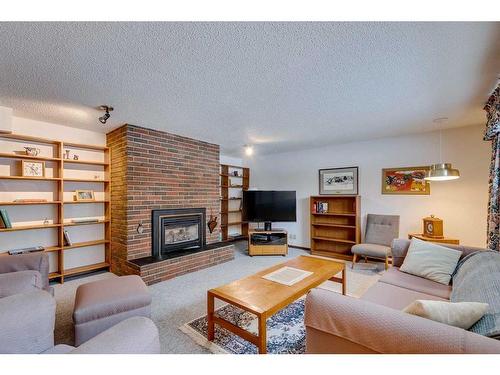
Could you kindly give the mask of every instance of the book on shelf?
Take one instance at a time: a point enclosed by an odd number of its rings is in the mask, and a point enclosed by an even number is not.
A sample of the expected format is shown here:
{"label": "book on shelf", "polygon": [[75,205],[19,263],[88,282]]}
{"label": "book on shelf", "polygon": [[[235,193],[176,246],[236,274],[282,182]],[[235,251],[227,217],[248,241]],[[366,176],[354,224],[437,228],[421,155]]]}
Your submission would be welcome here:
{"label": "book on shelf", "polygon": [[43,203],[48,201],[45,199],[15,199],[14,202],[17,203]]}
{"label": "book on shelf", "polygon": [[0,209],[0,225],[2,225],[4,229],[5,228],[12,228],[12,225],[8,214],[6,210],[4,209]]}
{"label": "book on shelf", "polygon": [[76,218],[71,220],[71,223],[98,223],[100,220],[96,218]]}
{"label": "book on shelf", "polygon": [[33,247],[29,247],[25,248],[13,249],[8,251],[9,255],[16,255],[28,253],[41,251],[45,250],[45,248],[41,246],[37,246]]}
{"label": "book on shelf", "polygon": [[72,242],[69,234],[67,230],[64,230],[63,234],[64,236],[64,246],[72,246]]}
{"label": "book on shelf", "polygon": [[328,213],[328,202],[314,202],[313,207],[313,212],[316,213]]}

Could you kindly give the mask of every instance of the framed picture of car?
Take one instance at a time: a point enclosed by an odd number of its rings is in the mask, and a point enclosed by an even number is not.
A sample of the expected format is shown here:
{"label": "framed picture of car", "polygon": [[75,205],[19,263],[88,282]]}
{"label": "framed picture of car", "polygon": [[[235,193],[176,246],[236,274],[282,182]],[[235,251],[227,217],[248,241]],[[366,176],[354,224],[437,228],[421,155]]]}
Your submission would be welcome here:
{"label": "framed picture of car", "polygon": [[319,169],[319,195],[358,195],[358,167],[347,167],[345,168],[339,168]]}

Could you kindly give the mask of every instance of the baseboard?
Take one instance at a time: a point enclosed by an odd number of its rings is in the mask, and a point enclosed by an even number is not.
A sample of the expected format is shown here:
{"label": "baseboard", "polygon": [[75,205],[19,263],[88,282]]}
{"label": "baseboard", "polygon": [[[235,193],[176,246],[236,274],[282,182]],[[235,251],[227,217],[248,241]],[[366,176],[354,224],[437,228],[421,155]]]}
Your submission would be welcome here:
{"label": "baseboard", "polygon": [[310,248],[309,247],[305,247],[294,245],[290,245],[289,243],[288,247],[299,249],[310,251]]}

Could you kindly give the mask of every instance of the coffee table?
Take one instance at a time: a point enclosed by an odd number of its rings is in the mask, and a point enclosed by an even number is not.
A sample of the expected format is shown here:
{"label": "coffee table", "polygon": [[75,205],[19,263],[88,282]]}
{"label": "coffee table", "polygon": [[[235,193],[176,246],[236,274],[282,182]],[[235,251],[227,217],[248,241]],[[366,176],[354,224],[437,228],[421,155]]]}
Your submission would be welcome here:
{"label": "coffee table", "polygon": [[[267,350],[266,345],[266,319],[304,295],[311,289],[316,287],[328,280],[342,283],[342,294],[346,294],[346,275],[345,264],[337,261],[307,256],[299,256],[288,261],[263,270],[255,274],[208,291],[207,315],[208,327],[207,337],[209,341],[214,341],[215,323],[220,326],[250,342],[256,345],[260,354],[265,354]],[[253,334],[214,314],[215,298],[219,299],[258,316],[258,335]],[[262,278],[265,275],[286,266],[312,272],[312,274],[293,285],[289,286]],[[334,277],[341,272],[342,277]]]}

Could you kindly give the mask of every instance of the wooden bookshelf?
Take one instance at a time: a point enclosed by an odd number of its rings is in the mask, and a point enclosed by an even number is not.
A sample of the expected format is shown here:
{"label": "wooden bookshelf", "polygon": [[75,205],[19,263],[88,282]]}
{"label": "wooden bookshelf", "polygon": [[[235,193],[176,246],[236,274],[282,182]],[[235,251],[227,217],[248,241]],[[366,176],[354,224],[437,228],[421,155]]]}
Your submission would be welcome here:
{"label": "wooden bookshelf", "polygon": [[[53,165],[53,176],[47,177],[27,177],[15,175],[0,175],[0,180],[39,181],[49,181],[53,183],[54,201],[30,202],[0,201],[0,206],[56,205],[57,215],[53,224],[15,225],[11,228],[0,228],[0,234],[25,230],[57,230],[57,243],[50,246],[45,246],[45,252],[57,254],[57,269],[49,274],[49,279],[64,282],[64,277],[102,269],[109,269],[111,260],[110,240],[111,236],[111,206],[110,199],[111,195],[110,178],[110,149],[105,146],[65,142],[52,139],[12,134],[0,134],[0,140],[8,140],[28,146],[51,145],[53,156],[33,156],[10,152],[0,152],[0,159],[45,161]],[[100,218],[98,222],[90,222],[74,223],[65,221],[64,206],[70,204],[100,204],[104,206],[104,218]],[[65,250],[80,249],[84,252],[86,247],[102,245],[104,249],[104,262],[89,264],[71,268],[64,268],[64,254]],[[105,199],[90,201],[72,201],[64,199],[65,187],[65,182],[76,183],[83,185],[90,183],[103,183],[103,188],[101,192]],[[75,227],[82,225],[104,225],[104,238],[74,243],[70,246],[65,246],[64,237],[64,227]],[[104,177],[101,179],[65,177],[65,171],[72,169],[71,165],[84,165],[87,171],[94,171],[93,167],[100,168],[98,171],[102,172]],[[65,149],[89,151],[102,154],[102,161],[65,159]],[[1,246],[0,253],[10,250]],[[26,247],[39,245],[26,243]]]}
{"label": "wooden bookshelf", "polygon": [[60,201],[54,201],[34,202],[24,202],[6,201],[0,202],[0,206],[6,206],[25,205],[43,205],[58,204],[62,204],[62,202]]}
{"label": "wooden bookshelf", "polygon": [[48,224],[28,225],[24,225],[14,226],[10,228],[2,228],[1,227],[0,232],[9,232],[25,230],[45,229],[50,228],[60,227],[63,225],[62,224],[55,224]]}
{"label": "wooden bookshelf", "polygon": [[[310,219],[311,251],[312,255],[318,255],[348,260],[352,259],[351,247],[360,242],[360,196],[336,196],[310,196],[310,209],[311,215]],[[314,209],[322,202],[328,204],[328,210],[325,212],[318,212]]]}
{"label": "wooden bookshelf", "polygon": [[[249,189],[250,169],[245,167],[223,164],[221,164],[220,169],[221,209],[220,213],[221,221],[221,232],[223,241],[239,239],[246,239],[248,236],[248,223],[243,221],[242,222],[241,198],[242,191]],[[235,227],[239,227],[239,232],[229,232]],[[237,175],[233,174],[237,171]]]}

